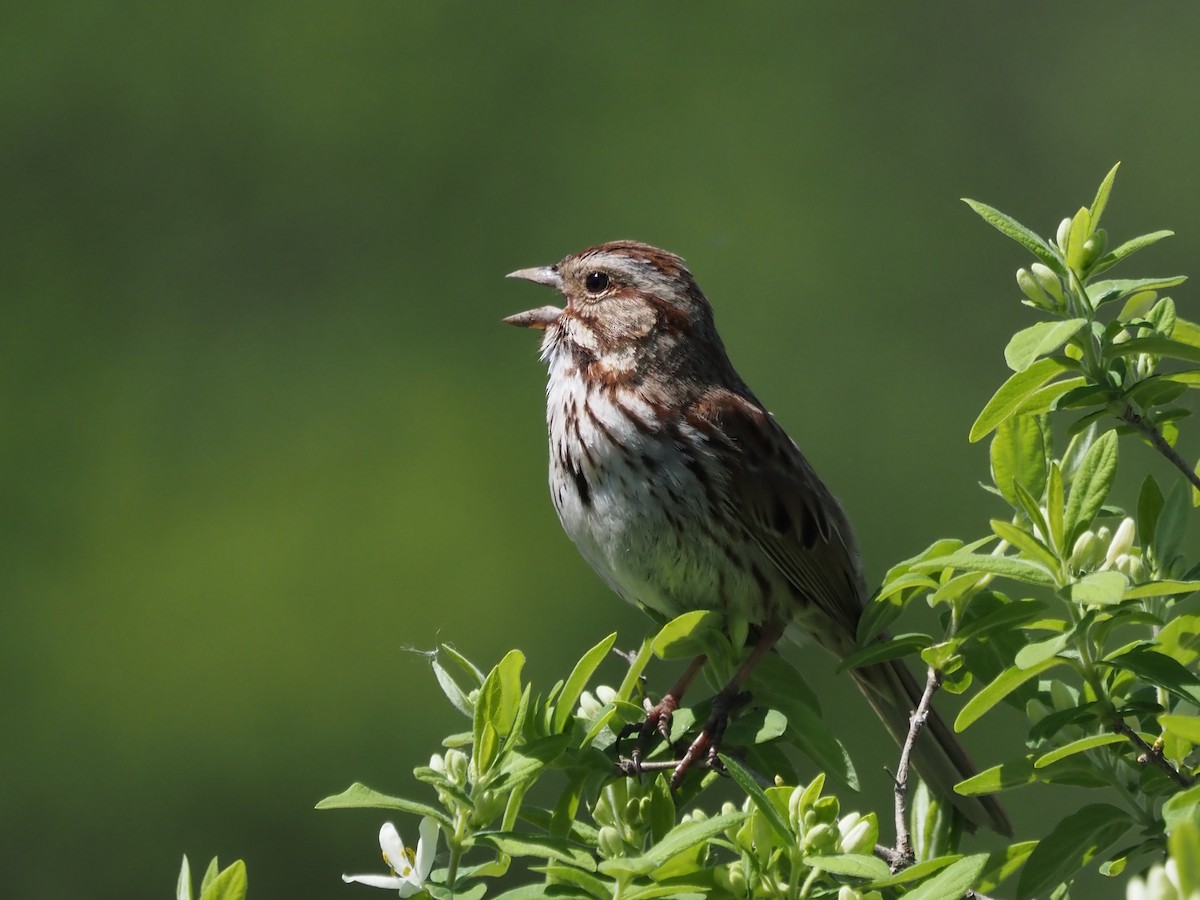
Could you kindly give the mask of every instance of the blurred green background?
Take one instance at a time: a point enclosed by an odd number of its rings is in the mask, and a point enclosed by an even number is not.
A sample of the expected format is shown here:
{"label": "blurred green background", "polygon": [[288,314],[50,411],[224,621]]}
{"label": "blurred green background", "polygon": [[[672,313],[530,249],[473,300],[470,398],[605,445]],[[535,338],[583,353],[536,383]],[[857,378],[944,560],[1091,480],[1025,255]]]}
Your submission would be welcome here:
{"label": "blurred green background", "polygon": [[[1180,236],[1138,258],[1125,274],[1192,272],[1200,237],[1197,185],[1200,6],[1177,4],[763,4],[73,3],[8,4],[0,31],[0,297],[3,739],[0,743],[0,875],[7,897],[150,897],[170,894],[181,855],[247,859],[253,898],[367,896],[338,875],[379,868],[375,837],[383,813],[314,813],[313,802],[357,780],[402,793],[443,734],[461,728],[414,649],[448,641],[486,667],[517,645],[544,686],[611,629],[632,647],[649,623],[609,594],[560,532],[545,491],[544,380],[533,335],[501,327],[499,317],[553,299],[502,275],[614,237],[643,239],[684,254],[712,302],[735,363],[841,496],[858,528],[871,577],[940,536],[978,534],[995,510],[975,484],[986,475],[986,448],[965,443],[968,424],[1005,372],[1001,352],[1010,332],[1030,322],[1012,277],[1024,254],[974,217],[958,198],[972,195],[1045,232],[1083,203],[1115,160],[1124,163],[1105,222],[1116,238],[1165,226]],[[863,804],[885,805],[881,731],[824,658],[808,663],[874,792]],[[1078,799],[1060,788],[1014,797],[1018,832],[1035,837]],[[987,764],[1018,752],[1002,720],[966,740]],[[1197,318],[1186,287],[1175,293],[1182,314]],[[1146,462],[1150,453],[1127,441],[1124,458]]]}

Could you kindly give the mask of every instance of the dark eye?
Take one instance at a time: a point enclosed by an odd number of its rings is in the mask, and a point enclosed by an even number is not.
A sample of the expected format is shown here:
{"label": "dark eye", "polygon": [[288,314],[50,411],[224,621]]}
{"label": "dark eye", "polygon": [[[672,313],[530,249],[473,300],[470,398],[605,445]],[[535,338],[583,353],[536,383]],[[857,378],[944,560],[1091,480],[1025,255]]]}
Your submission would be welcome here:
{"label": "dark eye", "polygon": [[598,271],[594,271],[587,274],[585,278],[585,288],[587,292],[594,295],[599,294],[608,288],[610,281],[609,277],[606,273]]}

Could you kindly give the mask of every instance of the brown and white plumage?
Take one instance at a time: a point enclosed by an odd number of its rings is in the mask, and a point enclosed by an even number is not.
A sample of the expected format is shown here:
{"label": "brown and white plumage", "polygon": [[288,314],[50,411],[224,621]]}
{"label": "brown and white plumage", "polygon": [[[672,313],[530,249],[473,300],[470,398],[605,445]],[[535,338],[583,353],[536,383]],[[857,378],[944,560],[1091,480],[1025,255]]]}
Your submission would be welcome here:
{"label": "brown and white plumage", "polygon": [[[547,416],[550,441],[550,488],[561,523],[588,562],[621,597],[667,616],[707,608],[744,618],[763,638],[752,663],[782,634],[798,641],[807,635],[840,658],[854,651],[856,630],[867,591],[855,537],[843,510],[797,447],[733,369],[714,323],[710,306],[679,257],[645,244],[620,240],[566,257],[555,266],[517,271],[510,276],[550,285],[566,297],[566,308],[547,306],[505,319],[512,324],[545,329],[541,355],[549,368]],[[935,789],[962,807],[969,818],[1006,831],[1007,822],[996,804],[954,797],[951,786],[975,770],[939,720],[931,726],[937,743],[921,742],[915,754],[918,768]],[[898,740],[908,732],[908,716],[920,693],[910,673],[899,664],[885,664],[853,672],[869,701]]]}

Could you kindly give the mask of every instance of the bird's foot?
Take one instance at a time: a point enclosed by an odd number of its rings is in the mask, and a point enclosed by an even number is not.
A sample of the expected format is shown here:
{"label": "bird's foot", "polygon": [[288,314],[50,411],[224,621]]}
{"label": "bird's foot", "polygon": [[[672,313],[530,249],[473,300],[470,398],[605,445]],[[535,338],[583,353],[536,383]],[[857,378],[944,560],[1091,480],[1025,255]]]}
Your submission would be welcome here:
{"label": "bird's foot", "polygon": [[649,747],[656,734],[669,744],[671,724],[674,712],[678,707],[678,698],[668,693],[659,703],[648,707],[646,717],[641,724],[632,723],[624,728],[618,736],[616,745],[619,755],[621,742],[636,733],[637,739],[629,758],[620,757],[619,767],[626,775],[639,776],[643,770],[643,761]]}
{"label": "bird's foot", "polygon": [[671,790],[677,790],[688,770],[703,759],[709,768],[722,769],[718,756],[720,745],[732,712],[750,700],[750,694],[726,688],[715,697],[710,715],[700,733],[693,741],[684,755],[674,767],[670,780]]}

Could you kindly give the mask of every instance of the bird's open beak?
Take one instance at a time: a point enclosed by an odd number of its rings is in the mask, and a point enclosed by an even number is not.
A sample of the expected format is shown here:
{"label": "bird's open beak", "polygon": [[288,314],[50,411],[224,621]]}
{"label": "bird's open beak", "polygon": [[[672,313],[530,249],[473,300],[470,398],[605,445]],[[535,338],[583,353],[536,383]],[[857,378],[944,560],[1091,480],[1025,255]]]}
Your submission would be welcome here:
{"label": "bird's open beak", "polygon": [[[564,311],[556,306],[547,305],[539,308],[523,312],[504,318],[502,322],[521,327],[544,329],[555,323]],[[542,284],[561,290],[562,286],[562,279],[555,267],[547,266],[518,270],[510,273],[505,277],[523,279]]]}

